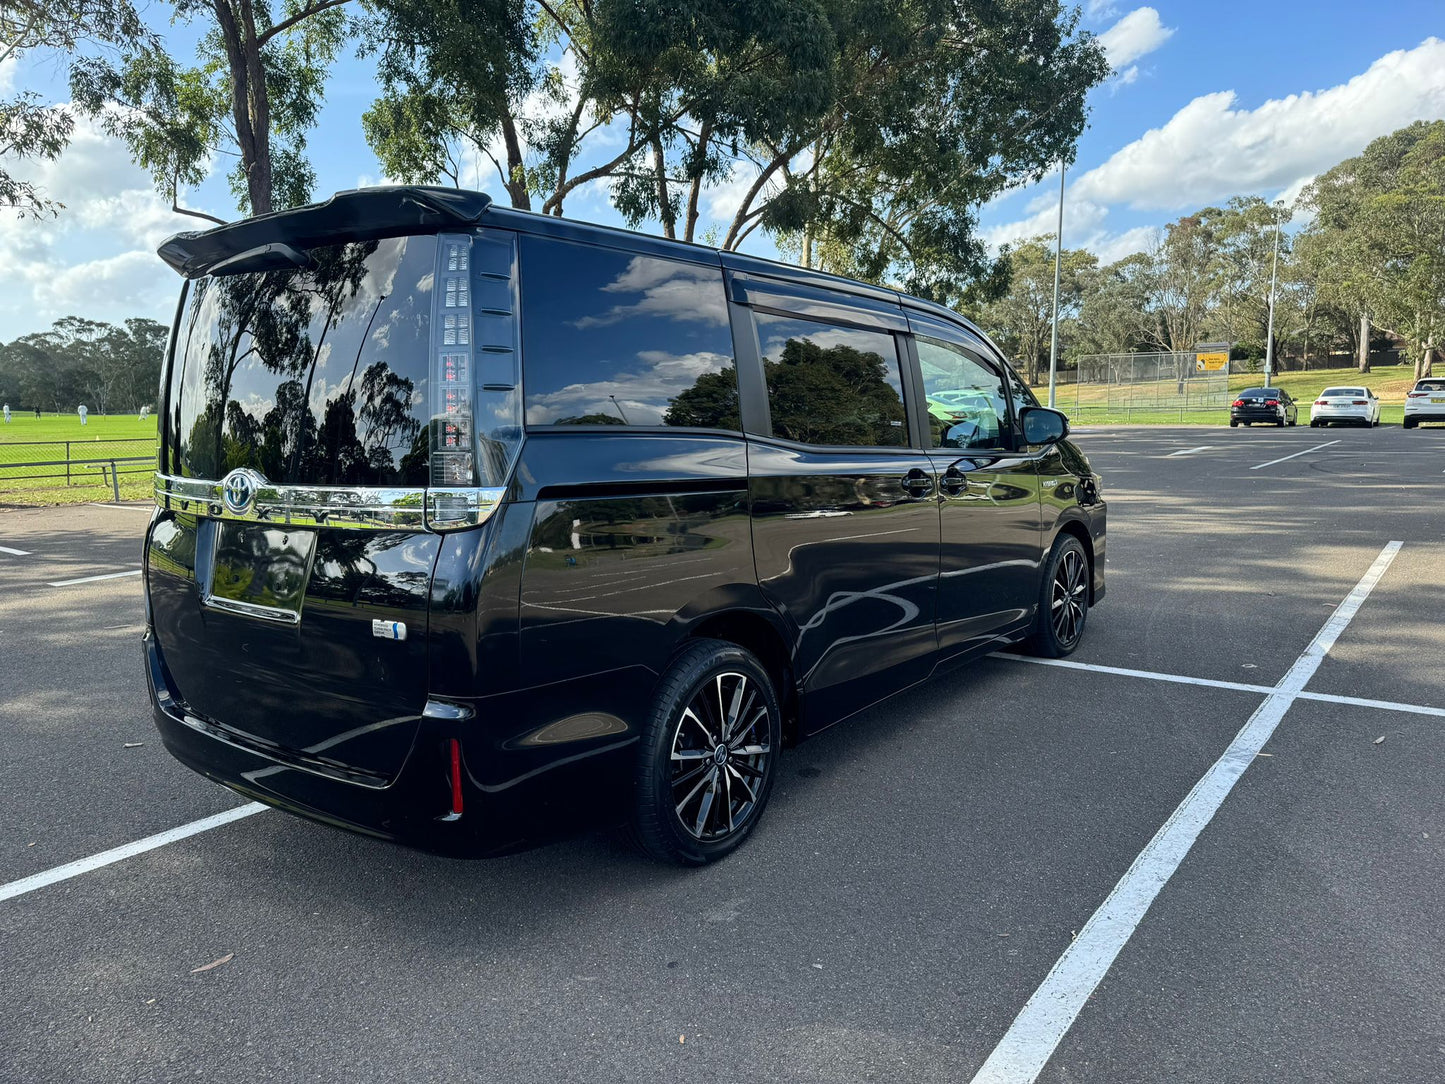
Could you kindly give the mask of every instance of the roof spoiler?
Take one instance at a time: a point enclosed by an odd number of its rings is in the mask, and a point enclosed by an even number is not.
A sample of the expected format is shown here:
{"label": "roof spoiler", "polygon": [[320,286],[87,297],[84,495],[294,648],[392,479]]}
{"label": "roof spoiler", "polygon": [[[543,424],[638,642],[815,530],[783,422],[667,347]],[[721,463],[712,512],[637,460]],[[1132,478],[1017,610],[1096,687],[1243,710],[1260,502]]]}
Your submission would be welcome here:
{"label": "roof spoiler", "polygon": [[493,203],[490,197],[482,193],[445,187],[400,185],[342,191],[325,201],[244,219],[207,230],[178,233],[164,241],[157,250],[161,259],[187,279],[202,277],[223,262],[279,242],[299,250],[347,241],[475,225]]}

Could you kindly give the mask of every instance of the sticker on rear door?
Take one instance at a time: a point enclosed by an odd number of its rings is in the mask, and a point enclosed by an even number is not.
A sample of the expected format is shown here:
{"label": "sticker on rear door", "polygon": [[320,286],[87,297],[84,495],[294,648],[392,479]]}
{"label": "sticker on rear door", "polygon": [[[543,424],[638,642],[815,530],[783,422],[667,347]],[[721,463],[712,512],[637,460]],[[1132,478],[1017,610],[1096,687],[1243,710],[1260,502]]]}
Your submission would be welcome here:
{"label": "sticker on rear door", "polygon": [[375,637],[392,640],[405,640],[407,636],[407,627],[405,623],[372,619],[372,632]]}

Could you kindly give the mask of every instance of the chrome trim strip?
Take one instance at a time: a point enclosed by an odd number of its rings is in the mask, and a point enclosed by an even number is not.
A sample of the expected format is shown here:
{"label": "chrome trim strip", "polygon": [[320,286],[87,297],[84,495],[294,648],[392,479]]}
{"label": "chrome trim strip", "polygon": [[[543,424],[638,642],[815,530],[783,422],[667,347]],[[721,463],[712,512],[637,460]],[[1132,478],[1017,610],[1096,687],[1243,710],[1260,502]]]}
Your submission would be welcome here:
{"label": "chrome trim strip", "polygon": [[447,531],[477,526],[489,518],[506,494],[503,487],[465,488],[410,488],[283,485],[261,480],[249,511],[235,512],[226,507],[221,481],[179,477],[156,472],[153,486],[158,507],[215,519],[294,526],[401,531]]}
{"label": "chrome trim strip", "polygon": [[242,602],[233,598],[223,598],[219,595],[208,595],[200,601],[205,606],[213,610],[222,610],[245,617],[258,617],[263,621],[273,621],[280,625],[301,625],[301,615],[294,610],[284,610],[278,606],[264,606],[257,602]]}

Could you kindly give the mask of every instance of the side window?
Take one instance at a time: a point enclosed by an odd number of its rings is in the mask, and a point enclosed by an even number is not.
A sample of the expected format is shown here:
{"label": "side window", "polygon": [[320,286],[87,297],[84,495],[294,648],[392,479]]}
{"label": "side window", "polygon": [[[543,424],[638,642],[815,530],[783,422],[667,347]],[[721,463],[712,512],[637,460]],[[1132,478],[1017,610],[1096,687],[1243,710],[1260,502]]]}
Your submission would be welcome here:
{"label": "side window", "polygon": [[522,285],[522,341],[526,422],[531,425],[591,425],[678,426],[741,430],[738,390],[721,268],[524,235],[521,241]]}
{"label": "side window", "polygon": [[899,361],[893,336],[885,332],[852,328],[803,319],[755,313],[774,436],[803,443],[833,446],[907,446],[908,438]]}
{"label": "side window", "polygon": [[1003,379],[999,373],[957,346],[925,336],[917,336],[915,340],[928,408],[928,427],[933,447],[965,449],[991,449],[1007,446],[1010,430],[1008,400]]}

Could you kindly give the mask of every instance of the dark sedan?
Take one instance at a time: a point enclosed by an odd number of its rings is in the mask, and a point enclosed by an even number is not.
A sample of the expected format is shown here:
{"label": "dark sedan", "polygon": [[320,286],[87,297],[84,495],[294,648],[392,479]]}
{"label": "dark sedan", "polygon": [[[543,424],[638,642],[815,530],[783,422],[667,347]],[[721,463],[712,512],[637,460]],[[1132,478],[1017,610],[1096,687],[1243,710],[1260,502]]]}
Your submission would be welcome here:
{"label": "dark sedan", "polygon": [[1256,423],[1293,426],[1297,424],[1298,410],[1295,400],[1283,389],[1261,387],[1244,390],[1231,404],[1229,425],[1233,427],[1243,424],[1247,426]]}

